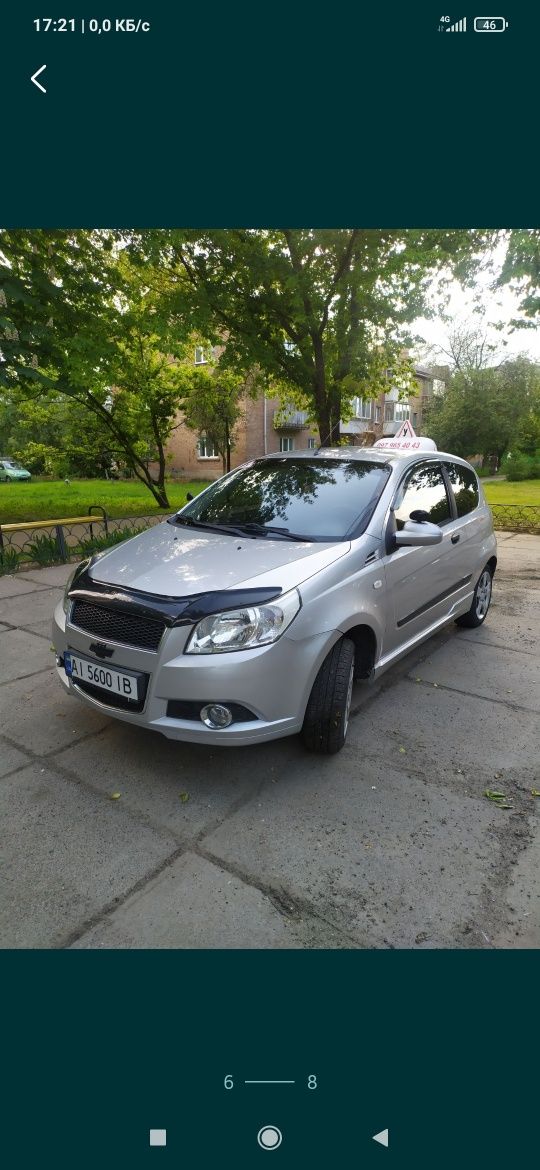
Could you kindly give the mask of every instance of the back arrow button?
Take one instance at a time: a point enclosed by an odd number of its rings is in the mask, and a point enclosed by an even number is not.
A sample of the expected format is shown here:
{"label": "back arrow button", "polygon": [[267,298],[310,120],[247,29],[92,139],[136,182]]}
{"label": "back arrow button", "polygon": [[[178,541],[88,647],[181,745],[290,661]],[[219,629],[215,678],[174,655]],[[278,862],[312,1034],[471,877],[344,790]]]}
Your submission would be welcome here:
{"label": "back arrow button", "polygon": [[45,70],[47,66],[43,65],[32,75],[31,80],[43,93],[47,92],[45,88],[37,79],[40,74]]}

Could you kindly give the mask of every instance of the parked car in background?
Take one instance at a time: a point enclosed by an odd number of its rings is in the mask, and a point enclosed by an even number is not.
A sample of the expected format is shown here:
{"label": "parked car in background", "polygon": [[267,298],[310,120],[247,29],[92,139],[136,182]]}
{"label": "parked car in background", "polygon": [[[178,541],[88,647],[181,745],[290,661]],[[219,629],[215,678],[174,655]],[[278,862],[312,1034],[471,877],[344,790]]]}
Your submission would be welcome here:
{"label": "parked car in background", "polygon": [[31,473],[15,460],[8,457],[0,457],[0,482],[27,481],[31,480]]}
{"label": "parked car in background", "polygon": [[497,557],[491,514],[474,469],[462,459],[433,450],[433,441],[407,443],[408,450],[391,450],[397,443],[391,438],[387,449],[341,448],[271,455],[243,465],[211,485],[172,517],[120,546],[85,561],[74,571],[54,615],[53,634],[59,678],[66,689],[97,710],[182,740],[231,745],[250,744],[300,732],[308,749],[331,755],[345,743],[354,679],[373,679],[448,622],[478,628],[487,615]]}

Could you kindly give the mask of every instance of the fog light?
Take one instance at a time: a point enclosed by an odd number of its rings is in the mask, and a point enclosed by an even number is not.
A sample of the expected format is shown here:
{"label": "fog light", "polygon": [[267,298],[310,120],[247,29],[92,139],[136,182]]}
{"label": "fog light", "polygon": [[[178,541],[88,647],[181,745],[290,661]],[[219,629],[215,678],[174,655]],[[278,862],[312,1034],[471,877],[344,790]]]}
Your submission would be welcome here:
{"label": "fog light", "polygon": [[201,721],[208,727],[214,729],[228,727],[232,722],[233,718],[232,713],[228,707],[220,704],[210,704],[203,707],[200,712]]}

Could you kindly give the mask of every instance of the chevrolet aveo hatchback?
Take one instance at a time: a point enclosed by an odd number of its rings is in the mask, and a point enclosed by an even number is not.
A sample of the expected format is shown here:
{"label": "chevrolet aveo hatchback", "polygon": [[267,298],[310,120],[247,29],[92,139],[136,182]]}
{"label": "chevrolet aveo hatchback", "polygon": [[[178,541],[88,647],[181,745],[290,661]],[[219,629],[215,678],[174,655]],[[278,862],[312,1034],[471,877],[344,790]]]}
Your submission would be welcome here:
{"label": "chevrolet aveo hatchback", "polygon": [[459,458],[431,450],[410,452],[344,447],[268,456],[239,467],[207,488],[176,515],[119,546],[82,563],[75,569],[53,619],[58,676],[66,689],[94,708],[181,740],[232,745],[249,744],[301,732],[309,750],[336,753],[345,742],[354,680],[373,678],[448,622],[479,627],[488,612],[497,553],[492,518],[473,468]]}

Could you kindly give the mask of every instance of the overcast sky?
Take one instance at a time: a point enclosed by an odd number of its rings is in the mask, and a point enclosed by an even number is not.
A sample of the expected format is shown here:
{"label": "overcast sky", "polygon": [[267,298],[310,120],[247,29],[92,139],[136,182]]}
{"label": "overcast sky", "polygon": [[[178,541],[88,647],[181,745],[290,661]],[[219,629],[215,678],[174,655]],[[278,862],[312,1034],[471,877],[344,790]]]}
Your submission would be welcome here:
{"label": "overcast sky", "polygon": [[[503,244],[494,254],[495,271],[478,271],[475,289],[465,289],[457,282],[452,282],[450,302],[444,314],[452,319],[445,322],[439,313],[434,319],[419,318],[411,327],[424,341],[427,346],[445,346],[448,333],[454,323],[463,327],[480,328],[487,334],[489,341],[497,346],[498,354],[493,360],[499,362],[503,358],[526,352],[533,360],[540,360],[540,327],[510,330],[509,321],[520,316],[518,307],[521,297],[513,293],[508,286],[495,290],[491,287],[504,257],[505,248]],[[500,331],[492,326],[501,324],[505,327]]]}

